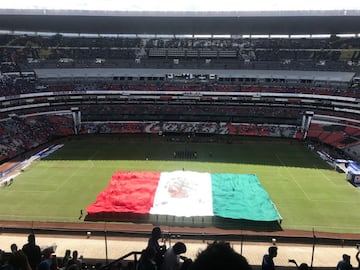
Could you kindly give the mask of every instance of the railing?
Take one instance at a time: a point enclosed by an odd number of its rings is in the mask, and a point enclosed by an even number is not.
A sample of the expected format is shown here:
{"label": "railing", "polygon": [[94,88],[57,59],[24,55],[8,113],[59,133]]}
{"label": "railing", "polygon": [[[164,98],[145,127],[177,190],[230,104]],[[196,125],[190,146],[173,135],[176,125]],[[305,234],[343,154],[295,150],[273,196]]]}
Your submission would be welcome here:
{"label": "railing", "polygon": [[129,253],[128,253],[113,261],[109,263],[108,263],[104,266],[97,270],[103,270],[112,269],[110,268],[123,260],[128,258],[132,256],[134,256],[133,259],[135,265],[137,265],[138,259],[138,255],[141,255],[142,252],[138,251],[133,251]]}

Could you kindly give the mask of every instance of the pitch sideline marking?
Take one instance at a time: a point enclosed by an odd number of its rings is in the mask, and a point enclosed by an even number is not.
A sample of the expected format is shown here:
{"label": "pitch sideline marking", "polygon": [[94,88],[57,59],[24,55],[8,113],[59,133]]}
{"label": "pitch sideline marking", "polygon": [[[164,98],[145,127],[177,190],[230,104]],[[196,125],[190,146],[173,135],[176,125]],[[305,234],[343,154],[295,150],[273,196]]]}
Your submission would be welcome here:
{"label": "pitch sideline marking", "polygon": [[307,194],[302,187],[294,177],[292,173],[289,171],[288,166],[286,166],[284,162],[281,160],[277,154],[275,154],[276,158],[279,160],[283,167],[285,167],[286,170],[290,176],[290,177],[296,184],[303,193],[308,200],[311,201],[313,200],[307,195]]}

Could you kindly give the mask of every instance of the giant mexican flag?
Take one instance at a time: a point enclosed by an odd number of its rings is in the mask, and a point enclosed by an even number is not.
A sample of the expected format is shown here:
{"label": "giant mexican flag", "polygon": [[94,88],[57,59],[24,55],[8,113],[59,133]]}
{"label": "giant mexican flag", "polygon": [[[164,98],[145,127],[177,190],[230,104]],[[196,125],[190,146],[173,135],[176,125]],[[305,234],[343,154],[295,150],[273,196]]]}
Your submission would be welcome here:
{"label": "giant mexican flag", "polygon": [[114,173],[108,187],[98,195],[96,201],[87,207],[88,214],[123,213],[146,214],[192,217],[193,216],[215,216],[234,219],[244,219],[258,221],[271,221],[280,220],[281,217],[272,201],[254,174],[213,174],[201,172],[185,171],[161,172],[152,172],[148,171],[132,172],[119,171]]}

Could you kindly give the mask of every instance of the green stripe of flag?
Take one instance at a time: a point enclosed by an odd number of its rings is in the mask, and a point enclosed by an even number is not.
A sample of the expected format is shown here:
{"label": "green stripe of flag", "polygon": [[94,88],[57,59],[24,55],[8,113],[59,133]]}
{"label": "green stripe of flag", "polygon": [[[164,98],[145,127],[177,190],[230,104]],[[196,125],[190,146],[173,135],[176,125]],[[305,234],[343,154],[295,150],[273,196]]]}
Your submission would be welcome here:
{"label": "green stripe of flag", "polygon": [[241,219],[260,221],[269,221],[280,220],[281,217],[269,196],[260,183],[256,175],[252,174],[211,174],[212,182],[213,204],[213,211],[215,216],[219,216],[224,218]]}

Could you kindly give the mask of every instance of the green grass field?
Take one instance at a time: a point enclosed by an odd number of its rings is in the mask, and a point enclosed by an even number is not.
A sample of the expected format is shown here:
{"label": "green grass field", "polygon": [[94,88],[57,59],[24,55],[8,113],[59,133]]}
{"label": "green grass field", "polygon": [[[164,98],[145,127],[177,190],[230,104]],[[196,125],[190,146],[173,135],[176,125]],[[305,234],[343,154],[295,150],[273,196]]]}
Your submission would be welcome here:
{"label": "green grass field", "polygon": [[[95,200],[98,193],[106,188],[113,173],[119,170],[136,171],[142,170],[169,171],[182,169],[202,172],[231,173],[252,173],[256,174],[274,202],[283,219],[281,226],[284,230],[289,229],[311,230],[333,232],[360,233],[360,189],[354,187],[345,180],[345,175],[333,170],[313,152],[300,143],[280,140],[253,139],[249,140],[242,139],[235,143],[193,143],[162,141],[157,137],[131,140],[118,136],[105,136],[101,138],[87,137],[80,139],[67,140],[62,148],[43,160],[35,162],[19,176],[15,178],[13,184],[0,190],[0,220],[15,220],[84,222],[78,219],[80,210],[85,208]],[[197,160],[186,161],[173,159],[174,151],[197,151]]]}

